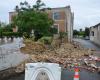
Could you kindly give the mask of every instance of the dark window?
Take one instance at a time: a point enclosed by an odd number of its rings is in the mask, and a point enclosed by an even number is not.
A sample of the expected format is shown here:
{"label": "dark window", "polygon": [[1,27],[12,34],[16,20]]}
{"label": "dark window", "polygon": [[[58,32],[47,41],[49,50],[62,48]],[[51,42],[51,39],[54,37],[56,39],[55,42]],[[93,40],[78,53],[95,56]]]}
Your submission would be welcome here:
{"label": "dark window", "polygon": [[94,36],[94,31],[93,32],[92,30],[91,35]]}
{"label": "dark window", "polygon": [[59,20],[60,18],[60,13],[58,12],[54,12],[53,15],[53,19],[55,20]]}
{"label": "dark window", "polygon": [[57,31],[58,33],[59,31],[59,29],[57,24],[53,24],[55,25],[53,26]]}

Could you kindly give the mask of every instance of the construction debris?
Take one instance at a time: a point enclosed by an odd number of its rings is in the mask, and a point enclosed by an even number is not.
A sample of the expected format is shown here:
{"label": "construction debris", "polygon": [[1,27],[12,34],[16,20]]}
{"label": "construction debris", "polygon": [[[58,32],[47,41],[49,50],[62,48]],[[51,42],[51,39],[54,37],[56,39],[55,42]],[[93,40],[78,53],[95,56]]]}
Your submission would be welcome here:
{"label": "construction debris", "polygon": [[35,54],[44,52],[46,48],[42,43],[36,42],[27,41],[26,43],[25,41],[25,47],[23,47],[20,49],[21,51],[22,52],[30,54]]}
{"label": "construction debris", "polygon": [[[47,49],[45,45],[41,43],[37,42],[25,42],[25,44],[26,46],[22,48],[21,49],[22,52],[25,53],[29,54],[30,55],[30,59],[26,62],[46,62],[57,63],[61,65],[62,66],[64,67],[62,68],[67,68],[71,69],[73,67],[77,65],[80,67],[90,71],[94,72],[98,70],[98,67],[96,65],[96,59],[97,61],[96,57],[94,60],[93,56],[90,55],[93,54],[93,50],[91,49],[85,49],[78,43],[73,42],[72,44],[70,43],[63,43],[60,45],[61,46],[56,48],[51,45],[48,46],[51,46],[50,49]],[[85,63],[86,65],[83,64]],[[56,43],[57,45],[57,42]]]}

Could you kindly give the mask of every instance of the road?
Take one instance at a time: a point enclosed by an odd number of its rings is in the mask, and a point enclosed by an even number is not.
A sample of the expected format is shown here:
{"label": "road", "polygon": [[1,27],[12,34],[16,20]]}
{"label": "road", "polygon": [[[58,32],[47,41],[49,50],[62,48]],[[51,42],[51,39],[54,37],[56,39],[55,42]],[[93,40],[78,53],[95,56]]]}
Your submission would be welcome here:
{"label": "road", "polygon": [[99,56],[100,56],[100,47],[96,45],[89,40],[78,39],[74,39],[74,41],[76,41],[80,43],[84,48],[91,48],[96,50],[94,55]]}
{"label": "road", "polygon": [[[92,73],[88,71],[84,70],[80,70],[79,74],[80,76],[80,80],[100,80],[100,75],[96,73]],[[73,80],[74,75],[74,71],[71,71],[66,70],[62,71],[62,76],[61,80]]]}
{"label": "road", "polygon": [[22,45],[22,43],[20,44],[20,38],[17,38],[14,42],[10,43],[5,43],[0,45],[0,70],[8,69],[8,68],[17,66],[19,64],[24,61],[24,60],[28,58],[28,55],[26,55],[20,52],[19,46],[20,45],[18,44]]}
{"label": "road", "polygon": [[74,41],[76,41],[80,43],[84,48],[91,48],[96,50],[100,50],[100,47],[99,47],[93,43],[89,40],[79,39],[74,39]]}
{"label": "road", "polygon": [[[99,75],[96,73],[92,73],[85,70],[82,70],[79,72],[80,76],[80,80],[100,80],[100,75]],[[61,80],[73,80],[74,75],[74,71],[63,70],[61,76]],[[5,79],[8,80],[25,80],[24,77],[25,77],[24,74],[25,73],[21,74]]]}
{"label": "road", "polygon": [[[96,73],[92,73],[88,71],[84,70],[80,70],[79,75],[80,73],[80,80],[100,80],[100,74]],[[64,70],[62,70],[61,79],[62,80],[73,80],[74,75],[74,71],[70,71],[66,69]],[[94,49],[99,50],[99,47],[98,47],[89,41],[78,39],[75,40],[79,42],[86,48],[96,48]],[[5,80],[24,80],[24,73],[16,76],[11,77]]]}

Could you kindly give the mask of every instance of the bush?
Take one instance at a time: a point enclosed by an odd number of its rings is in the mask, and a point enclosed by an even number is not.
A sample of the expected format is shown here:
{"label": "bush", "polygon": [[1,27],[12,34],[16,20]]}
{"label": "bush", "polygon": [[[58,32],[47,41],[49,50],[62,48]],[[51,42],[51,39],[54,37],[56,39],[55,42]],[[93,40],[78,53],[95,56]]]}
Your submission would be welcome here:
{"label": "bush", "polygon": [[49,31],[51,32],[49,33],[56,34],[58,33],[56,32],[58,32],[56,28],[52,28],[52,26]]}
{"label": "bush", "polygon": [[22,33],[16,32],[2,32],[2,36],[11,37],[22,37]]}
{"label": "bush", "polygon": [[39,41],[45,44],[51,44],[52,40],[52,37],[42,37],[42,38],[37,41]]}
{"label": "bush", "polygon": [[60,32],[59,35],[60,33],[60,38],[65,38],[63,37],[67,36],[67,33],[65,32]]}
{"label": "bush", "polygon": [[29,36],[26,31],[25,33],[24,31],[23,36],[25,38],[29,38]]}
{"label": "bush", "polygon": [[32,41],[33,40],[26,38],[28,39],[24,39],[24,43],[31,43]]}
{"label": "bush", "polygon": [[42,37],[44,35],[42,33],[37,30],[35,30],[34,33],[35,38],[33,39],[36,41]]}

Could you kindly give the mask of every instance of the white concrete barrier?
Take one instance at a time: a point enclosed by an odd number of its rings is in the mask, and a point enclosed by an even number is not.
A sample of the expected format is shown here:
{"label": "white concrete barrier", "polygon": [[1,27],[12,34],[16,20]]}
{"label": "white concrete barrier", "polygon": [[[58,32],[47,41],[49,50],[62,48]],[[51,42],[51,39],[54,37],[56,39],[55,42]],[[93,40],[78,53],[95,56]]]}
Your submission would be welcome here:
{"label": "white concrete barrier", "polygon": [[25,80],[61,80],[61,67],[59,67],[59,64],[53,63],[28,63],[27,65],[26,63],[25,74]]}

